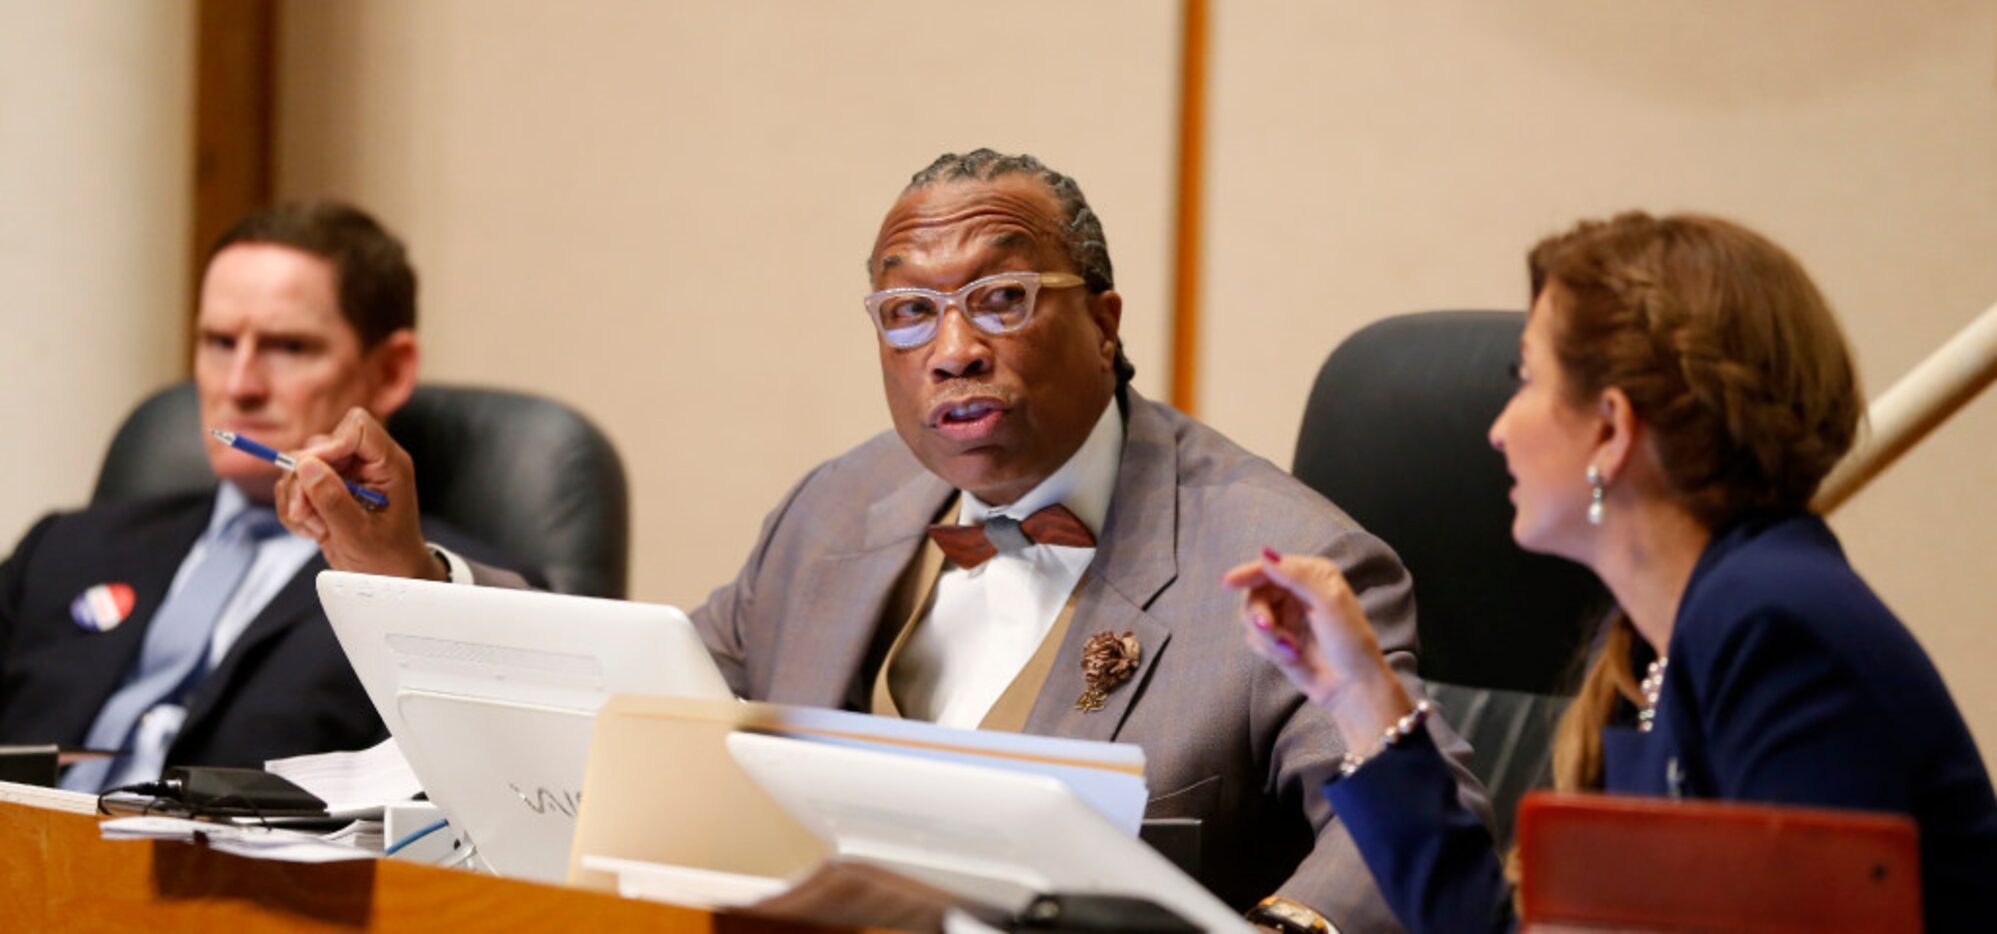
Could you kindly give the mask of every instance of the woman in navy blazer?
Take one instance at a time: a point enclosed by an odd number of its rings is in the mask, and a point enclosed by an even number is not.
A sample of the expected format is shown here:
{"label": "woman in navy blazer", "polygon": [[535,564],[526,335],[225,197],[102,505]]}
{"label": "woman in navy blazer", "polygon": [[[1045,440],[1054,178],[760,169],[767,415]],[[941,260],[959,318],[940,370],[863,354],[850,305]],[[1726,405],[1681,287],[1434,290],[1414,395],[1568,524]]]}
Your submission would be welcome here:
{"label": "woman in navy blazer", "polygon": [[[1534,300],[1522,341],[1518,391],[1489,431],[1513,478],[1514,536],[1523,547],[1580,561],[1604,580],[1622,610],[1556,737],[1557,787],[1889,811],[1911,816],[1919,825],[1925,920],[1932,929],[1997,930],[1997,799],[1969,731],[1933,666],[1908,631],[1851,568],[1832,533],[1807,506],[1820,481],[1852,444],[1862,406],[1848,351],[1826,303],[1799,264],[1776,244],[1725,220],[1686,215],[1657,218],[1632,212],[1542,241],[1529,257]],[[1420,723],[1424,717],[1383,664],[1359,606],[1334,564],[1268,552],[1226,577],[1243,592],[1248,641],[1336,718],[1356,749],[1325,791],[1400,920],[1420,932],[1495,929],[1511,924],[1509,890],[1483,824],[1458,805],[1451,776]]]}

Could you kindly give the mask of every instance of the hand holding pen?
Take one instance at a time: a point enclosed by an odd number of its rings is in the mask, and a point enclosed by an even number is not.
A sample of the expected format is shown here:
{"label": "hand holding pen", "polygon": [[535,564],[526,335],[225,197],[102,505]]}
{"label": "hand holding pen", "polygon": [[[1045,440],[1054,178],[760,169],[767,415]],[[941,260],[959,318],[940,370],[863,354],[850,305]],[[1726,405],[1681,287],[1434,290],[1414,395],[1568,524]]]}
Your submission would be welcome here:
{"label": "hand holding pen", "polygon": [[[449,576],[427,545],[420,525],[412,461],[365,409],[352,408],[329,434],[312,437],[297,451],[289,452],[295,467],[277,480],[275,509],[281,521],[294,532],[318,542],[330,567],[338,570],[435,580]],[[384,506],[369,509],[361,490],[381,496]]]}
{"label": "hand holding pen", "polygon": [[[208,433],[221,443],[270,463],[287,472],[296,472],[297,465],[293,457],[236,433],[218,429],[209,429]],[[388,499],[380,493],[350,482],[342,481],[351,495],[363,504],[364,508],[378,510],[388,508]]]}

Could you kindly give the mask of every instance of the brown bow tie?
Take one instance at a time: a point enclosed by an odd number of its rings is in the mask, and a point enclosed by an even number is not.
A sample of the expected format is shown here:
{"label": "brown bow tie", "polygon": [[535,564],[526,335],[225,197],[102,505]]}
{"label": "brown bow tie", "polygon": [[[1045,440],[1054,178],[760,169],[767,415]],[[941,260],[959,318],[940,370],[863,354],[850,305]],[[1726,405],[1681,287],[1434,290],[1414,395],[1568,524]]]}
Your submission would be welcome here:
{"label": "brown bow tie", "polygon": [[939,524],[928,526],[928,533],[951,562],[964,569],[976,568],[1000,551],[1017,551],[1034,544],[1080,547],[1095,547],[1095,539],[1088,527],[1067,508],[1057,504],[1038,510],[1022,522],[1003,516],[993,516],[981,525],[959,525]]}

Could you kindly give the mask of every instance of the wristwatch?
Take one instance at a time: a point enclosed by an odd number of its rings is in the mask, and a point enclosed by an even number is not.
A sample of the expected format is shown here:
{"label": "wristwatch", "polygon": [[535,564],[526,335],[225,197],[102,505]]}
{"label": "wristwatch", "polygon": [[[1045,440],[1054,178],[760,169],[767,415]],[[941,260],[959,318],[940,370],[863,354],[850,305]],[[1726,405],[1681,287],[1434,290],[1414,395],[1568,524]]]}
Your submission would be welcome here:
{"label": "wristwatch", "polygon": [[1268,896],[1245,916],[1251,923],[1286,934],[1334,934],[1334,929],[1324,917],[1314,910],[1298,902],[1279,896]]}

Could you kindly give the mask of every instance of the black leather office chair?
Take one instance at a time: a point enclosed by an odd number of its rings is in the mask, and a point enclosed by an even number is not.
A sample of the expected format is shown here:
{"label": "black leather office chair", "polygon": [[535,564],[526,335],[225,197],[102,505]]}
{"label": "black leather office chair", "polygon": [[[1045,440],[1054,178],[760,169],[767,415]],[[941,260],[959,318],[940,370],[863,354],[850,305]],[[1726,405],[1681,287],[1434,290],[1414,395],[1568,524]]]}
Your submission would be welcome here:
{"label": "black leather office chair", "polygon": [[1515,312],[1443,311],[1398,316],[1374,323],[1351,336],[1332,353],[1320,371],[1304,415],[1292,472],[1393,547],[1413,575],[1421,646],[1420,673],[1451,722],[1474,745],[1474,768],[1492,795],[1500,847],[1508,844],[1517,800],[1527,791],[1550,780],[1551,731],[1580,674],[1576,657],[1611,603],[1594,575],[1570,562],[1526,553],[1511,540],[1510,481],[1501,457],[1487,442],[1488,428],[1510,396],[1524,314]]}
{"label": "black leather office chair", "polygon": [[[575,410],[547,398],[503,390],[422,385],[386,427],[413,458],[422,510],[540,569],[556,592],[623,598],[626,591],[629,529],[627,486],[620,458],[604,434]],[[184,382],[159,391],[140,404],[119,429],[106,456],[92,499],[96,503],[204,489],[215,482],[203,451],[197,395],[192,384]]]}

